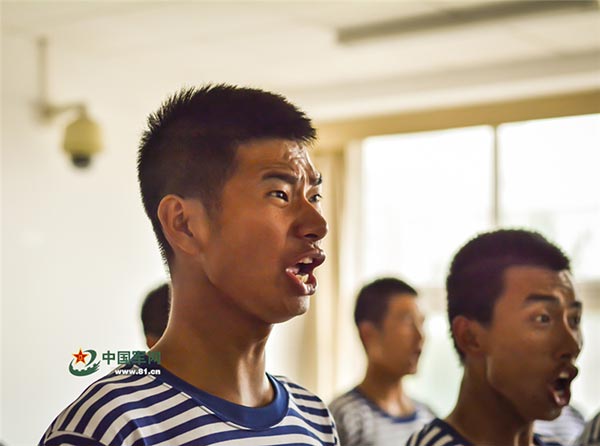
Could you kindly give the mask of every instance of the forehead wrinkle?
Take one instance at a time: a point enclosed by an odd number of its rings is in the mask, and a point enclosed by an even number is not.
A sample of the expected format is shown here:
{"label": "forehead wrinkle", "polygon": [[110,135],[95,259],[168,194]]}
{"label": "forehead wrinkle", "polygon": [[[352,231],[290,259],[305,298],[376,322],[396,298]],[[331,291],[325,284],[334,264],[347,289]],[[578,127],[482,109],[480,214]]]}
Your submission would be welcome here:
{"label": "forehead wrinkle", "polygon": [[317,186],[321,185],[323,180],[322,175],[315,167],[307,156],[295,163],[296,165],[300,165],[300,167],[305,173],[309,183],[312,186]]}
{"label": "forehead wrinkle", "polygon": [[[281,173],[290,172],[285,174],[297,177],[298,181],[305,180],[312,188],[320,185],[322,181],[322,177],[310,159],[307,148],[302,144],[295,141],[279,140],[268,140],[248,143],[248,148],[259,151],[261,155],[256,157],[245,157],[244,166],[244,171],[253,175],[258,174],[260,180],[264,180],[266,176],[270,176],[268,171],[273,171],[274,176],[271,178],[276,178],[277,170]],[[238,150],[238,158],[244,157],[247,152]],[[261,146],[264,142],[268,147],[267,151],[262,151]]]}
{"label": "forehead wrinkle", "polygon": [[309,174],[309,182],[311,186],[316,187],[322,185],[323,181],[323,179],[322,174],[315,169],[313,169]]}
{"label": "forehead wrinkle", "polygon": [[261,169],[261,180],[276,179],[280,179],[291,184],[296,184],[303,178],[307,178],[309,185],[315,187],[322,184],[322,176],[309,162],[305,167],[295,162],[291,165],[286,163],[276,162]]}
{"label": "forehead wrinkle", "polygon": [[300,180],[295,174],[279,172],[276,170],[267,169],[261,177],[261,181],[278,180],[282,181],[289,184],[293,186],[297,185]]}
{"label": "forehead wrinkle", "polygon": [[316,178],[320,175],[310,160],[307,148],[303,145],[299,144],[295,142],[290,142],[286,144],[287,151],[285,157],[286,161],[291,161],[295,164],[302,164],[305,169]]}

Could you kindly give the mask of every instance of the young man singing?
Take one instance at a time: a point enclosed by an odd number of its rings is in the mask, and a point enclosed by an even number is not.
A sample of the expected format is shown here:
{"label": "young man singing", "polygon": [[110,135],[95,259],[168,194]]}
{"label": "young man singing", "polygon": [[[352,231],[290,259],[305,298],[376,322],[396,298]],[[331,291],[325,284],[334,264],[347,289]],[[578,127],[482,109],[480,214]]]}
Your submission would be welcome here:
{"label": "young man singing", "polygon": [[[139,149],[138,174],[143,201],[171,275],[171,313],[165,333],[151,351],[161,353],[162,364],[149,365],[148,374],[110,374],[96,382],[56,418],[41,440],[41,445],[172,445],[337,445],[333,422],[322,400],[294,383],[265,373],[265,346],[273,325],[305,313],[317,285],[314,270],[326,259],[319,243],[328,230],[321,212],[321,177],[309,158],[308,149],[316,134],[307,116],[279,95],[253,89],[219,85],[181,91],[166,101],[157,113],[151,115]],[[133,363],[125,368],[142,369]]]}
{"label": "young man singing", "polygon": [[464,372],[457,403],[453,410],[444,420],[436,419],[407,441],[408,446],[468,446],[473,445],[502,446],[559,445],[533,433],[533,422],[537,419],[549,420],[557,417],[570,400],[570,383],[578,373],[574,363],[582,347],[580,327],[581,303],[576,299],[570,272],[570,262],[563,252],[538,233],[522,230],[500,230],[480,235],[466,244],[454,257],[447,280],[448,313],[453,340],[464,368]]}

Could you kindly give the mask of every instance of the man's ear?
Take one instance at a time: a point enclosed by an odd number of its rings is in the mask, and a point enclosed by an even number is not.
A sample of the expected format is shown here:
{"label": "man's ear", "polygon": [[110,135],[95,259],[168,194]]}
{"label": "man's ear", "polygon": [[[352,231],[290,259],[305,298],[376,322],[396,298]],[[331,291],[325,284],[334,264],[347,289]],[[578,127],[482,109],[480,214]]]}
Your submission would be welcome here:
{"label": "man's ear", "polygon": [[379,331],[373,323],[369,321],[363,321],[358,324],[358,329],[360,338],[366,351],[369,352],[370,349],[374,347],[376,341],[379,335]]}
{"label": "man's ear", "polygon": [[193,256],[201,252],[208,238],[209,230],[209,222],[208,215],[203,205],[199,199],[185,199],[174,194],[170,194],[163,197],[158,206],[157,215],[160,222],[165,237],[175,252],[179,251],[191,256]]}
{"label": "man's ear", "polygon": [[481,358],[487,353],[487,334],[488,330],[481,324],[478,322],[459,315],[452,320],[452,330],[453,336],[458,347],[463,353],[467,357]]}

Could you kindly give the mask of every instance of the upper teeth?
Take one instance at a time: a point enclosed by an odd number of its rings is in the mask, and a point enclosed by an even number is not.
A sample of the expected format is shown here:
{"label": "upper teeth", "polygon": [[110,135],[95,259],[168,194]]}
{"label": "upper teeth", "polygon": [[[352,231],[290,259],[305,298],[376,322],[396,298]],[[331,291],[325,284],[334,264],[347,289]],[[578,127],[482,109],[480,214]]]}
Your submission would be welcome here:
{"label": "upper teeth", "polygon": [[566,371],[564,371],[560,373],[559,378],[564,379],[568,379],[569,377],[569,373]]}
{"label": "upper teeth", "polygon": [[312,262],[312,258],[308,257],[306,257],[302,259],[297,263],[307,264],[311,264]]}

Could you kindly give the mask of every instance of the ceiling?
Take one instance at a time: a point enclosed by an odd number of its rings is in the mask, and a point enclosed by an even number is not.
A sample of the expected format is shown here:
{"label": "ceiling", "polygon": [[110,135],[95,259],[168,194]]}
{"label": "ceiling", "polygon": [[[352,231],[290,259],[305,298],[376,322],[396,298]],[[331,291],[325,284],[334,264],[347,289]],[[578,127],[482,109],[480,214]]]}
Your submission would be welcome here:
{"label": "ceiling", "polygon": [[[578,2],[486,2],[476,1],[448,2],[416,1],[345,1],[145,2],[68,1],[2,2],[2,37],[32,40],[42,35],[47,36],[58,64],[73,64],[72,60],[85,61],[88,72],[120,68],[119,78],[139,88],[170,92],[182,85],[195,85],[205,82],[228,82],[262,87],[283,93],[302,106],[314,117],[322,120],[395,111],[424,109],[600,88],[600,10],[596,1]],[[346,35],[366,38],[344,40]]]}

